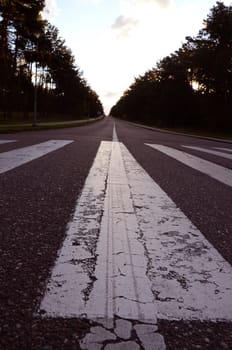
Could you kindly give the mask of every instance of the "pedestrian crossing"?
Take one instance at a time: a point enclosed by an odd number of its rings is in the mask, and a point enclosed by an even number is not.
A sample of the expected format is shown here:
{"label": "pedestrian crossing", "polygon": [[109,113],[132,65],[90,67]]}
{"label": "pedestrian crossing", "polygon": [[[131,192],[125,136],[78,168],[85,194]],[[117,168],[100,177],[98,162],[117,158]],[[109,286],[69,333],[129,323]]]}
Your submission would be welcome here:
{"label": "pedestrian crossing", "polygon": [[[114,127],[112,141],[102,141],[100,144],[81,193],[76,200],[76,207],[66,227],[66,236],[57,254],[57,258],[50,272],[46,287],[36,315],[41,323],[48,317],[51,329],[58,319],[68,324],[68,319],[89,320],[91,325],[90,332],[77,340],[81,349],[141,348],[140,343],[144,349],[157,348],[165,350],[165,340],[158,326],[158,320],[175,321],[210,321],[232,322],[232,267],[206,238],[200,230],[176,204],[170,196],[150,176],[142,167],[126,146],[118,137]],[[179,150],[154,143],[140,145],[156,157],[158,151],[159,161],[168,157],[174,158],[179,166],[187,166],[203,176],[212,178],[225,186],[229,193],[232,182],[232,170],[218,164],[230,164],[232,149],[225,147],[197,147],[185,144],[179,146]],[[37,143],[27,147],[22,147],[12,144],[12,151],[2,152],[6,147],[1,146],[17,140],[0,140],[0,178],[4,174],[30,162],[35,162],[50,153],[64,149],[71,152],[75,145],[73,140],[52,140]],[[217,164],[205,160],[207,152],[217,157]],[[199,151],[199,157],[191,155],[191,150]],[[5,175],[2,184],[8,182]],[[65,147],[73,143],[71,147]],[[67,160],[65,167],[69,164]]]}
{"label": "pedestrian crossing", "polygon": [[[116,132],[114,132],[113,142],[102,141],[80,197],[77,201],[74,215],[67,227],[67,235],[53,268],[40,309],[45,317],[80,318],[84,316],[88,319],[111,323],[116,317],[150,323],[160,319],[173,320],[232,321],[232,267],[207,240],[200,231],[176,205],[171,199],[138,163],[123,143],[119,142]],[[166,146],[148,144],[146,145],[175,158],[179,161],[209,176],[216,170],[218,175],[214,178],[223,183],[231,185],[231,170]]]}
{"label": "pedestrian crossing", "polygon": [[221,151],[232,152],[232,148],[216,147],[213,147],[213,148]]}
{"label": "pedestrian crossing", "polygon": [[[30,146],[16,149],[16,150],[0,153],[0,174],[36,159],[61,148],[73,142],[74,141],[58,140],[51,140]],[[179,150],[169,147],[157,144],[151,144],[145,143],[145,145],[157,150],[175,159],[188,166],[212,177],[216,173],[221,173],[215,179],[231,186],[231,173],[230,169],[215,164],[198,157],[194,156]],[[211,154],[232,160],[232,148],[218,147],[206,148],[194,146],[182,145],[182,148],[196,150],[205,153]],[[4,144],[17,142],[17,140],[4,139],[0,139],[0,146]],[[114,128],[113,135],[113,140],[118,141],[116,132]]]}
{"label": "pedestrian crossing", "polygon": [[213,150],[200,147],[192,146],[184,146],[182,147],[190,149],[195,150],[206,153],[219,156],[223,158],[226,158],[232,160],[232,154],[230,154],[220,151],[222,150],[218,151]]}
{"label": "pedestrian crossing", "polygon": [[[69,229],[52,274],[45,297],[42,302],[41,309],[50,317],[71,317],[75,316],[79,318],[84,314],[90,319],[102,319],[112,323],[115,315],[124,318],[150,322],[156,322],[156,307],[153,301],[150,283],[146,275],[147,264],[144,254],[143,245],[137,240],[139,229],[130,195],[130,191],[124,166],[119,142],[102,142],[95,160],[85,184],[82,195],[78,201],[73,219],[68,225]],[[93,240],[95,230],[100,230],[98,245],[96,252],[86,241]],[[97,258],[97,263],[94,275],[89,274],[93,267],[88,265],[89,261]],[[103,213],[101,223],[97,218]],[[93,209],[89,212],[90,205]]]}
{"label": "pedestrian crossing", "polygon": [[2,139],[2,141],[0,138],[0,145],[3,144],[7,143],[16,142],[16,140],[6,140]]}
{"label": "pedestrian crossing", "polygon": [[[84,316],[90,319],[107,321],[109,325],[117,317],[151,323],[156,323],[157,319],[178,320],[213,320],[232,321],[232,267],[205,238],[199,230],[139,164],[126,147],[124,143],[120,142],[114,128],[113,141],[102,141],[99,148],[81,194],[76,203],[75,213],[67,226],[67,234],[52,271],[40,308],[43,312],[44,317],[80,318]],[[145,146],[162,153],[228,186],[232,187],[232,170],[188,153],[188,149],[195,149],[203,154],[208,153],[223,158],[231,159],[230,149],[217,147],[205,148],[183,145],[184,151],[158,144],[145,144]],[[0,153],[0,174],[4,173],[59,149],[71,144],[73,140],[50,140],[33,145]],[[0,140],[1,145],[12,140]]]}
{"label": "pedestrian crossing", "polygon": [[59,149],[73,142],[74,141],[58,140],[51,140],[44,142],[30,146],[25,147],[6,152],[0,153],[0,174],[4,173],[15,168],[34,160],[39,158],[49,153]]}
{"label": "pedestrian crossing", "polygon": [[[222,183],[232,187],[232,170],[206,160],[182,151],[169,147],[161,145],[155,144],[145,144],[148,146],[156,150],[161,152],[170,157],[175,159],[180,162],[202,173],[207,175],[212,178]],[[210,150],[207,151],[211,152]]]}

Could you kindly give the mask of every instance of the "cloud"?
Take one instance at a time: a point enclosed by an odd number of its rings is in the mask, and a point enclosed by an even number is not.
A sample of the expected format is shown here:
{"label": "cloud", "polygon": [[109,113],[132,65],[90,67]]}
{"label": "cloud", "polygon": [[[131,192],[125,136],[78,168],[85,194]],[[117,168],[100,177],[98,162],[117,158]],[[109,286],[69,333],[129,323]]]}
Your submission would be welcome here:
{"label": "cloud", "polygon": [[90,4],[98,5],[99,4],[103,1],[101,0],[82,0],[83,3]]}
{"label": "cloud", "polygon": [[152,22],[157,19],[157,15],[161,17],[161,11],[165,10],[169,10],[172,4],[172,0],[121,0],[120,3],[121,14],[117,17],[115,21],[111,27],[113,30],[117,30],[119,35],[125,37],[131,32],[135,33],[142,29],[145,24],[146,28],[148,24],[152,27]]}
{"label": "cloud", "polygon": [[109,98],[113,98],[118,97],[118,96],[120,92],[115,92],[109,91],[104,94],[103,95],[104,97]]}
{"label": "cloud", "polygon": [[148,5],[158,6],[162,8],[166,8],[170,6],[172,1],[173,0],[122,0],[122,4],[126,4],[126,6],[135,7],[147,6]]}
{"label": "cloud", "polygon": [[59,11],[58,7],[57,0],[45,0],[45,7],[43,11],[43,15],[47,20],[51,21],[58,15]]}
{"label": "cloud", "polygon": [[102,94],[101,97],[101,98],[104,102],[104,109],[106,114],[110,114],[109,113],[113,105],[114,106],[116,102],[117,101],[118,101],[122,94],[122,93],[121,89],[120,91],[116,92],[109,91]]}
{"label": "cloud", "polygon": [[153,3],[157,4],[161,7],[165,7],[164,8],[169,6],[170,4],[170,0],[138,0],[136,1],[138,4],[142,4]]}
{"label": "cloud", "polygon": [[131,30],[132,30],[137,26],[139,22],[136,18],[130,17],[126,17],[123,15],[121,15],[117,17],[111,28],[120,32],[123,36],[127,36]]}

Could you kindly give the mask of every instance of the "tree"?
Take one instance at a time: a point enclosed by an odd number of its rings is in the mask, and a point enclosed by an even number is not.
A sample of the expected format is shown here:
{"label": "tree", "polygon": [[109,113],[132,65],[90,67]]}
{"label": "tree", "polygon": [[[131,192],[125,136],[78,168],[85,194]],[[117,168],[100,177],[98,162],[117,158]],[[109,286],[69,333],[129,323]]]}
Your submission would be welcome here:
{"label": "tree", "polygon": [[226,7],[222,2],[217,2],[216,6],[212,8],[210,13],[205,21],[204,20],[205,27],[199,31],[198,36],[195,38],[187,37],[189,48],[192,53],[192,58],[194,69],[195,80],[199,82],[200,90],[205,93],[210,94],[215,94],[216,96],[224,98],[225,102],[231,99],[232,95],[232,81],[231,79],[232,67],[232,7],[230,6]]}
{"label": "tree", "polygon": [[226,6],[221,2],[217,2],[215,6],[211,9],[207,18],[204,22],[204,28],[201,29],[196,37],[186,37],[186,41],[179,50],[164,58],[156,64],[156,67],[149,71],[143,76],[135,79],[135,81],[112,109],[111,113],[118,117],[122,117],[133,120],[147,121],[158,125],[172,127],[197,127],[220,128],[226,129],[228,125],[232,125],[231,113],[232,103],[232,6]]}
{"label": "tree", "polygon": [[[19,94],[21,94],[21,89],[20,84],[22,72],[25,73],[26,60],[24,53],[27,46],[32,49],[35,38],[34,33],[39,31],[42,32],[43,28],[43,22],[40,13],[44,5],[44,0],[32,0],[28,1],[12,0],[2,0],[0,7],[0,14],[1,18],[0,25],[0,32],[2,44],[0,54],[0,61],[1,69],[6,73],[0,77],[1,95],[1,100],[5,99],[9,115],[14,106],[13,100],[17,106],[18,102]],[[12,101],[8,104],[3,92],[3,91],[7,92],[8,99]]]}
{"label": "tree", "polygon": [[38,88],[39,100],[43,102],[39,104],[41,114],[61,112],[79,116],[86,112],[86,96],[90,96],[92,115],[95,115],[97,110],[102,109],[98,96],[87,85],[79,68],[75,65],[75,61],[71,51],[65,44],[65,40],[59,37],[59,33],[58,29],[42,19],[41,14],[45,1],[43,0],[30,0],[26,1],[18,0],[2,0],[0,3],[0,33],[1,37],[0,58],[0,110],[10,117],[12,111],[22,111],[27,112],[32,111],[33,103],[34,85],[34,76],[38,76]]}

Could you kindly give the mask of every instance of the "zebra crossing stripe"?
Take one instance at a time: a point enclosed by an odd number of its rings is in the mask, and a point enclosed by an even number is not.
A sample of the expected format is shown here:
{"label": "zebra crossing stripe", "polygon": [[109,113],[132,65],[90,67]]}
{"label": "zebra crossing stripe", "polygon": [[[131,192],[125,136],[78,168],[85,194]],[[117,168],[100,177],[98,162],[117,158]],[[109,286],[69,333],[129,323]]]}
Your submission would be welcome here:
{"label": "zebra crossing stripe", "polygon": [[[80,317],[85,314],[89,319],[108,320],[108,323],[113,321],[114,315],[132,319],[145,320],[151,323],[156,322],[156,307],[153,301],[154,297],[151,290],[150,282],[146,275],[147,264],[142,243],[138,241],[139,230],[131,198],[120,149],[119,142],[102,142],[77,205],[73,220],[68,226],[69,227],[66,238],[57,260],[43,300],[40,307],[50,317]],[[89,241],[95,239],[96,251],[90,246]],[[92,261],[96,260],[96,265],[88,266]],[[101,210],[103,212],[102,219],[100,223]],[[94,270],[94,274],[90,274],[90,270]]]}
{"label": "zebra crossing stripe", "polygon": [[54,267],[50,281],[48,284],[45,296],[41,304],[40,309],[46,311],[46,315],[53,317],[59,316],[64,317],[73,317],[80,316],[85,314],[85,303],[89,293],[94,283],[94,278],[92,272],[97,257],[96,246],[99,235],[104,208],[107,174],[110,160],[112,144],[106,141],[101,143],[97,154],[86,181],[81,195],[78,200],[73,218],[67,227],[67,235]]}
{"label": "zebra crossing stripe", "polygon": [[16,142],[16,140],[6,140],[2,139],[2,141],[0,138],[0,145],[3,144],[7,143]]}
{"label": "zebra crossing stripe", "polygon": [[73,142],[74,141],[56,140],[52,140],[22,148],[16,149],[11,151],[0,153],[0,174],[4,173],[31,161],[63,147]]}
{"label": "zebra crossing stripe", "polygon": [[203,159],[175,149],[166,146],[155,144],[144,144],[167,155],[188,166],[200,172],[205,174],[218,181],[231,187],[232,187],[232,170],[219,165],[213,163]]}
{"label": "zebra crossing stripe", "polygon": [[216,155],[221,157],[226,158],[231,160],[232,158],[232,154],[225,153],[220,151],[217,151],[213,150],[200,147],[190,146],[182,146],[186,148],[195,150],[203,152],[210,154]]}
{"label": "zebra crossing stripe", "polygon": [[212,147],[215,149],[224,151],[228,152],[232,152],[232,149],[231,148],[217,147]]}
{"label": "zebra crossing stripe", "polygon": [[152,283],[152,290],[158,311],[157,317],[161,319],[176,320],[180,319],[189,320],[232,320],[232,267],[206,239],[203,235],[176,205],[171,199],[153,180],[136,161],[131,155],[124,145],[121,145],[126,172],[131,190],[131,194],[140,230],[148,258],[148,275]]}
{"label": "zebra crossing stripe", "polygon": [[70,317],[111,320],[115,316],[143,321],[155,324],[157,318],[169,319],[232,320],[232,268],[159,186],[153,180],[137,162],[122,143],[116,142],[102,142],[77,204],[74,216],[67,228],[67,234],[52,271],[40,309],[45,317]]}

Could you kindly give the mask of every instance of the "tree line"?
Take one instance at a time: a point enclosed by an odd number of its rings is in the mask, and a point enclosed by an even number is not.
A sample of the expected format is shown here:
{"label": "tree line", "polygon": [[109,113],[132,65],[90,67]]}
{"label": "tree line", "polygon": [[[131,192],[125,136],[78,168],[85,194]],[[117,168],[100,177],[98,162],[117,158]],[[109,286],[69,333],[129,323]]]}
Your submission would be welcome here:
{"label": "tree line", "polygon": [[136,78],[134,82],[111,110],[110,114],[116,117],[133,121],[137,121],[162,127],[177,128],[185,127],[189,128],[231,131],[232,127],[232,15],[232,6],[225,6],[223,2],[217,2],[204,21],[204,26],[198,33],[196,37],[188,37],[181,47],[176,51],[158,62],[155,67],[149,70],[144,74]]}
{"label": "tree line", "polygon": [[0,7],[0,116],[10,119],[13,116],[29,117],[33,110],[34,103],[35,83],[37,87],[38,101],[38,111],[41,117],[64,114],[68,116],[78,117],[87,116],[94,117],[103,112],[102,105],[96,93],[89,87],[80,70],[75,64],[75,61],[71,51],[66,45],[64,40],[60,37],[58,29],[42,18],[42,12],[45,6],[45,0],[30,0],[26,1],[16,0],[1,0]]}

